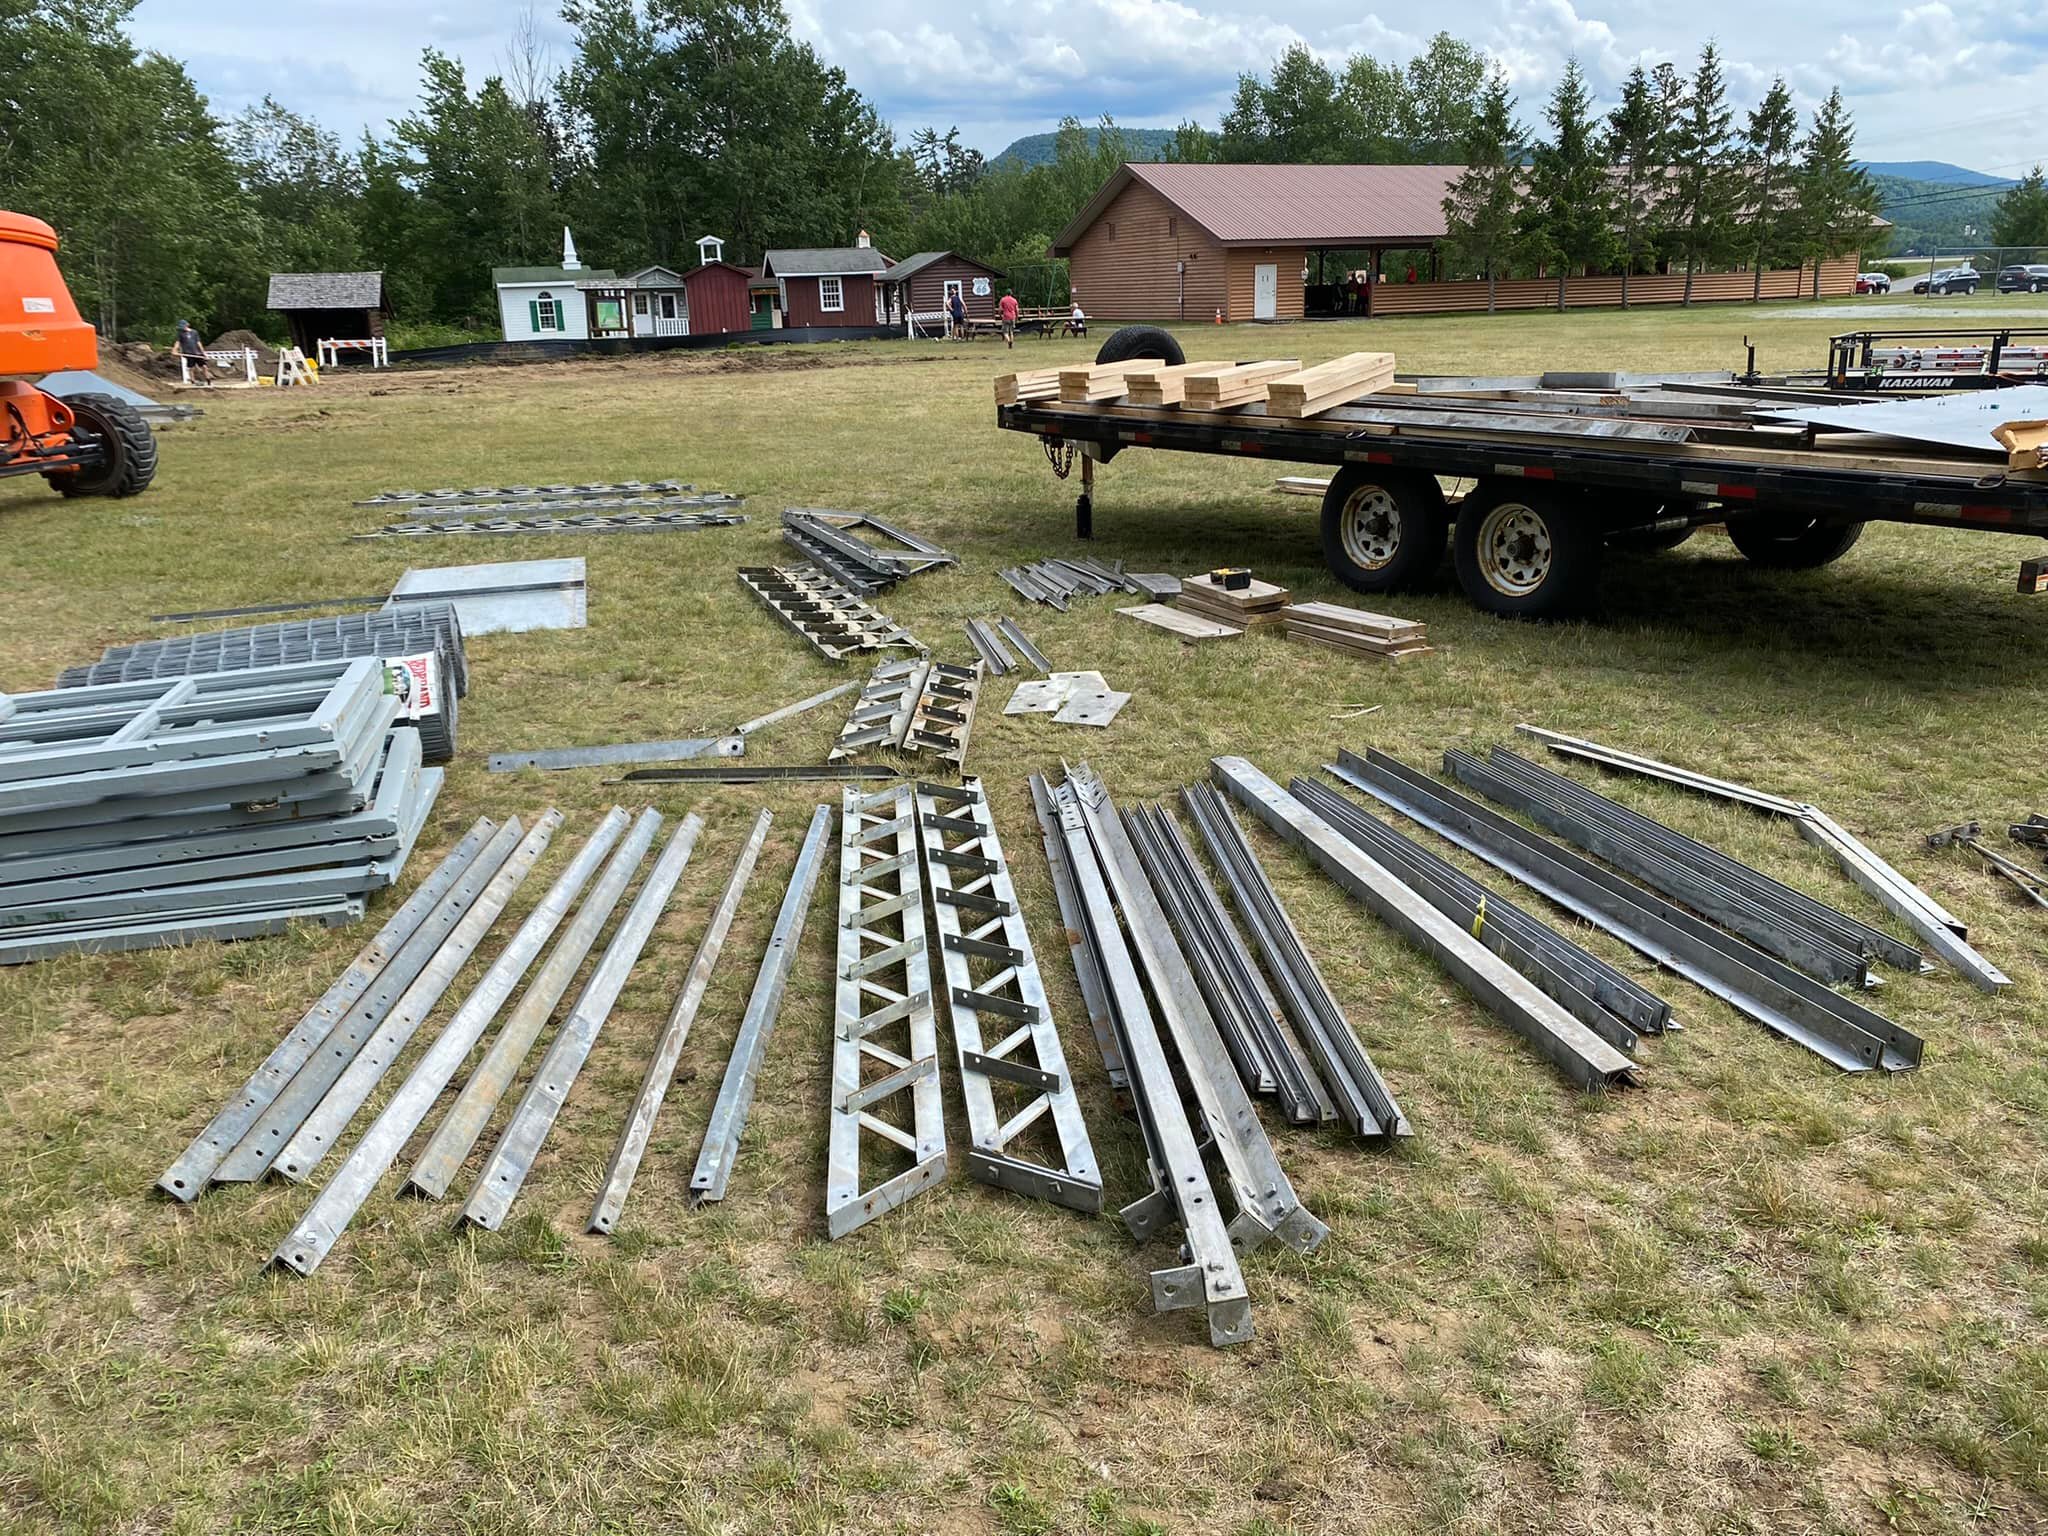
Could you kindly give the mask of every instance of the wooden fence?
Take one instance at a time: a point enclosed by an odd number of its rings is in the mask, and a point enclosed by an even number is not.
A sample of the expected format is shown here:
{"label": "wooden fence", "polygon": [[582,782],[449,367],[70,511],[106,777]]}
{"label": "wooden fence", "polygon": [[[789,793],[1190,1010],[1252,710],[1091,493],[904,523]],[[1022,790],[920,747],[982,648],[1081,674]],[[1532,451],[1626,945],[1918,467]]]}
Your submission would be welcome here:
{"label": "wooden fence", "polygon": [[[1374,317],[1478,311],[1488,309],[1488,285],[1483,281],[1413,283],[1386,282],[1371,289],[1371,311]],[[1559,289],[1555,278],[1507,279],[1496,284],[1495,307],[1501,310],[1556,309]],[[1747,302],[1755,290],[1754,272],[1698,272],[1693,279],[1694,302]],[[1579,276],[1567,280],[1565,308],[1618,307],[1623,302],[1620,276]],[[1686,278],[1682,273],[1632,275],[1627,283],[1629,305],[1673,305],[1683,301]],[[1762,298],[1787,299],[1813,296],[1813,268],[1767,270],[1763,275]],[[1859,258],[1852,255],[1822,264],[1820,295],[1836,298],[1853,293]]]}

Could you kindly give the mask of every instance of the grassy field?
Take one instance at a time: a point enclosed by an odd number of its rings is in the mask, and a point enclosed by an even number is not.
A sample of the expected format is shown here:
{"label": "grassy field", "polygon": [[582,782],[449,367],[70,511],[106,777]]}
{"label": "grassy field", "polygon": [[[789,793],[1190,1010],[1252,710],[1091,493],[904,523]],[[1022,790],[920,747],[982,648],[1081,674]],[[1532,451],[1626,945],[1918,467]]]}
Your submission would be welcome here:
{"label": "grassy field", "polygon": [[[991,374],[1087,352],[1081,343],[1021,342],[1017,352],[901,344],[343,378],[303,392],[210,395],[203,422],[165,434],[159,486],[136,502],[64,504],[30,480],[0,488],[7,552],[0,683],[22,690],[149,628],[148,612],[381,590],[408,564],[581,554],[591,573],[588,631],[475,639],[462,747],[412,880],[478,815],[571,814],[516,917],[613,800],[597,774],[486,776],[489,750],[701,733],[840,680],[739,590],[733,568],[775,559],[783,504],[870,509],[949,545],[962,566],[902,585],[882,605],[945,655],[966,655],[962,620],[1012,612],[1058,665],[1096,667],[1136,698],[1106,734],[1003,716],[993,683],[969,761],[989,782],[1115,1206],[1139,1192],[1140,1137],[1113,1109],[1062,946],[1024,777],[1086,753],[1124,801],[1167,794],[1231,751],[1282,778],[1370,744],[1420,764],[1535,720],[1820,802],[1958,913],[2016,985],[1991,999],[1949,973],[1892,979],[1878,1006],[1929,1040],[1919,1074],[1847,1078],[1595,934],[1584,940],[1673,1001],[1687,1029],[1644,1044],[1641,1091],[1588,1099],[1264,831],[1254,834],[1317,958],[1418,1130],[1398,1151],[1272,1125],[1287,1172],[1332,1233],[1312,1257],[1263,1250],[1247,1262],[1256,1340],[1214,1352],[1197,1315],[1150,1316],[1145,1275],[1169,1250],[1134,1246],[1122,1227],[951,1181],[846,1241],[827,1242],[821,1217],[831,1010],[831,894],[815,907],[727,1202],[696,1213],[683,1200],[708,1109],[814,793],[737,789],[656,799],[710,829],[502,1234],[451,1236],[448,1210],[378,1192],[313,1280],[260,1269],[311,1196],[285,1185],[217,1190],[188,1210],[153,1197],[153,1180],[369,935],[356,931],[30,966],[0,975],[0,1530],[11,1532],[1709,1532],[2048,1530],[2048,1171],[2043,914],[2010,903],[1966,858],[1924,850],[1925,829],[2048,808],[2039,724],[2048,606],[2013,593],[2020,540],[1877,527],[1834,569],[1788,576],[1749,569],[1718,534],[1615,564],[1597,621],[1536,628],[1476,616],[1450,582],[1393,606],[1429,623],[1438,654],[1395,670],[1266,637],[1186,651],[1095,601],[1027,611],[994,572],[1068,545],[1073,487],[1053,482],[1035,443],[992,429]],[[1187,337],[1194,349],[1321,359],[1365,344],[1427,371],[1739,366],[1746,333],[1769,368],[1813,364],[1860,312],[1844,305],[1318,325]],[[1240,562],[1311,597],[1342,598],[1318,563],[1314,503],[1267,494],[1272,468],[1128,454],[1098,484],[1097,554],[1180,573]],[[384,487],[669,475],[754,496],[748,527],[650,538],[353,544],[351,499]],[[777,823],[616,1239],[580,1235],[622,1115],[755,806]],[[1878,910],[1785,828],[1642,784],[1606,789],[1862,917]],[[753,760],[817,761],[839,724],[831,706],[754,741]],[[946,1065],[949,1136],[964,1124]]]}

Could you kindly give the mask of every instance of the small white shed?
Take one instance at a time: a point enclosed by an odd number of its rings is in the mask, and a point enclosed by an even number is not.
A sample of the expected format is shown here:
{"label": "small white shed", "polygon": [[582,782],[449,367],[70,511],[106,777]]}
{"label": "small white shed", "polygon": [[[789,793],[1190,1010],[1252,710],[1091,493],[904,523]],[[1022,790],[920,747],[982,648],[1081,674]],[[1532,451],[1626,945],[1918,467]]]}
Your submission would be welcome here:
{"label": "small white shed", "polygon": [[569,229],[564,229],[563,260],[559,266],[522,266],[494,268],[492,276],[497,295],[503,337],[508,341],[589,339],[592,333],[590,302],[585,290],[590,285],[616,282],[616,274],[609,269],[588,269],[579,261]]}

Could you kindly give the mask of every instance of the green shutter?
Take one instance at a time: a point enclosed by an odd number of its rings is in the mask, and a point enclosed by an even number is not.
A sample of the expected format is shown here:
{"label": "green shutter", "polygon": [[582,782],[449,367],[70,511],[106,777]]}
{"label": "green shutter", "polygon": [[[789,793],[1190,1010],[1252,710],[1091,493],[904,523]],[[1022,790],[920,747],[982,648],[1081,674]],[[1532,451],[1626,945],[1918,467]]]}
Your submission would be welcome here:
{"label": "green shutter", "polygon": [[541,328],[539,304],[537,300],[529,300],[530,328],[538,334]]}

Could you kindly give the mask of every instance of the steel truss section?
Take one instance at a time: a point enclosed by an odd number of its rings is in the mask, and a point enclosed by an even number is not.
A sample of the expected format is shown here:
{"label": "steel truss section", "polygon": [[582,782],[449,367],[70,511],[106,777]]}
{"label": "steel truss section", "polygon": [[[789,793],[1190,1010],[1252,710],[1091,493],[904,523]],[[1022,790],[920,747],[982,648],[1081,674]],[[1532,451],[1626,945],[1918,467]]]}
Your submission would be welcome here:
{"label": "steel truss section", "polygon": [[1803,839],[1828,851],[1848,878],[1914,930],[1940,956],[1982,990],[1994,992],[2010,984],[2010,979],[1969,945],[1966,926],[1816,806],[1787,799],[1523,723],[1516,729],[1544,743],[1550,750],[1621,772],[1635,773],[1716,798],[1726,799],[1790,820]]}
{"label": "steel truss section", "polygon": [[832,1076],[825,1209],[830,1237],[842,1237],[944,1179],[947,1163],[919,853],[916,800],[909,785],[870,794],[850,785],[841,792],[840,875]]}
{"label": "steel truss section", "polygon": [[1102,1181],[1008,868],[981,782],[970,778],[959,788],[918,784],[915,803],[968,1124],[967,1171],[987,1183],[1093,1214],[1101,1209]]}
{"label": "steel truss section", "polygon": [[501,1225],[538,1154],[689,859],[704,824],[700,815],[687,815],[656,862],[530,1082],[527,1091],[481,1169],[454,1226],[471,1225],[495,1232]]}
{"label": "steel truss section", "polygon": [[929,658],[921,655],[914,658],[880,663],[864,684],[830,753],[827,762],[841,762],[868,749],[901,750],[932,664]]}
{"label": "steel truss section", "polygon": [[762,809],[757,816],[697,949],[682,989],[654,1049],[633,1108],[622,1127],[603,1185],[587,1223],[586,1232],[610,1234],[622,1214],[679,1060],[771,825],[772,813]]}
{"label": "steel truss section", "polygon": [[723,1200],[732,1174],[759,1073],[822,870],[833,827],[832,806],[817,806],[792,870],[709,1120],[690,1184],[692,1205]]}
{"label": "steel truss section", "polygon": [[1184,1238],[1181,1262],[1150,1272],[1153,1302],[1156,1312],[1201,1308],[1205,1313],[1213,1346],[1247,1343],[1253,1335],[1249,1300],[1240,1264],[1133,957],[1117,920],[1116,909],[1075,788],[1070,782],[1045,788],[1045,801],[1056,821],[1080,919],[1104,989],[1105,1009],[1127,1077],[1131,1102],[1146,1148],[1150,1190],[1118,1213],[1134,1237],[1142,1243],[1176,1220]]}
{"label": "steel truss section", "polygon": [[827,759],[837,763],[867,750],[895,751],[937,758],[958,771],[964,762],[984,675],[980,662],[965,667],[921,657],[881,664],[868,679]]}
{"label": "steel truss section", "polygon": [[1303,804],[1532,981],[1616,1048],[1633,1052],[1642,1033],[1660,1033],[1671,1026],[1669,1005],[1603,961],[1411,839],[1318,782],[1296,778],[1288,788]]}
{"label": "steel truss section", "polygon": [[1336,1118],[1335,1106],[1293,1037],[1279,1006],[1173,820],[1159,807],[1134,806],[1124,809],[1125,826],[1161,904],[1172,923],[1197,983],[1248,1090],[1277,1098],[1291,1123],[1308,1124]]}
{"label": "steel truss section", "polygon": [[1327,1234],[1327,1227],[1303,1206],[1276,1155],[1202,997],[1100,776],[1085,763],[1069,770],[1067,778],[1153,994],[1212,1143],[1225,1170],[1237,1208],[1228,1230],[1240,1253],[1250,1253],[1270,1238],[1297,1252],[1312,1252]]}
{"label": "steel truss section", "polygon": [[658,511],[644,512],[600,512],[593,510],[570,516],[493,516],[473,520],[399,523],[352,536],[354,541],[524,535],[609,534],[648,534],[736,526],[747,522],[746,516],[711,512]]}
{"label": "steel truss section", "polygon": [[447,488],[425,491],[407,489],[387,490],[353,504],[358,507],[405,506],[449,506],[463,503],[543,496],[564,500],[583,500],[623,495],[690,493],[695,487],[671,478],[648,482],[636,480],[606,483],[564,483],[459,489]]}
{"label": "steel truss section", "polygon": [[[956,557],[937,544],[867,515],[821,509],[789,508],[782,515],[783,538],[809,560],[852,589],[867,596],[884,589],[907,577],[957,562]],[[857,536],[864,531],[881,536],[894,547],[884,547]]]}
{"label": "steel truss section", "polygon": [[648,807],[636,818],[577,912],[414,1163],[400,1192],[438,1200],[445,1195],[536,1039],[568,989],[645,857],[662,822],[661,814]]}
{"label": "steel truss section", "polygon": [[1363,758],[1345,752],[1335,770],[1339,778],[1428,827],[1714,995],[1767,1028],[1810,1049],[1843,1071],[1906,1070],[1918,1064],[1924,1047],[1918,1037],[1738,939],[1398,761],[1374,751]]}
{"label": "steel truss section", "polygon": [[511,941],[434,1040],[300,1220],[275,1249],[271,1265],[310,1275],[323,1261],[457,1069],[499,1013],[523,973],[564,918],[597,867],[627,827],[627,813],[615,806],[577,853]]}
{"label": "steel truss section", "polygon": [[743,506],[745,498],[724,493],[693,494],[593,495],[585,497],[538,495],[492,501],[478,500],[409,505],[404,510],[420,521],[526,517],[536,515],[567,514],[578,517],[594,513],[629,512],[651,515],[706,508],[719,509]]}
{"label": "steel truss section", "polygon": [[854,655],[893,648],[922,649],[911,633],[816,566],[801,566],[742,568],[738,573],[739,581],[785,624],[828,660],[839,661]]}

